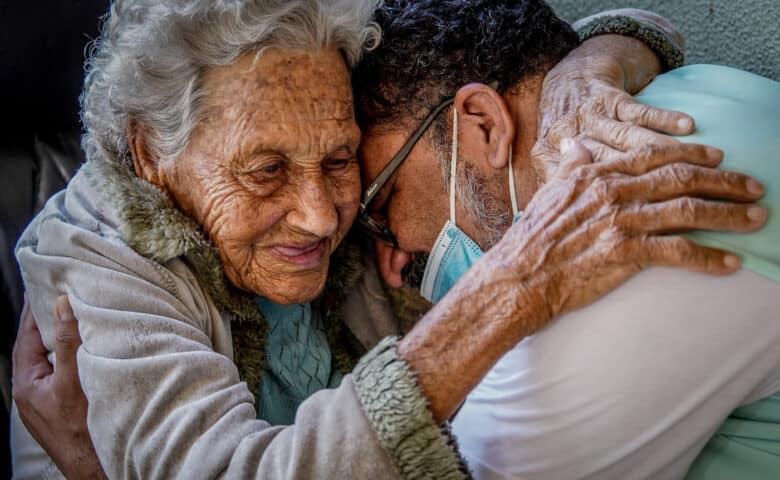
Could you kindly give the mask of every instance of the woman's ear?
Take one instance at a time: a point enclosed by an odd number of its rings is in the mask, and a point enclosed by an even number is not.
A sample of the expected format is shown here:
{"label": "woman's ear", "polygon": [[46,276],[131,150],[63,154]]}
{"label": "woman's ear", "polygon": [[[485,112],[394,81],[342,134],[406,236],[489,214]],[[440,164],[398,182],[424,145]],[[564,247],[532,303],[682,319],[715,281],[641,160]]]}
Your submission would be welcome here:
{"label": "woman's ear", "polygon": [[459,140],[459,149],[465,158],[483,161],[490,167],[498,169],[506,167],[511,145],[515,136],[515,127],[508,105],[502,96],[494,89],[487,85],[479,83],[472,83],[461,88],[455,95],[454,106],[457,110],[460,135]]}
{"label": "woman's ear", "polygon": [[145,125],[132,118],[128,121],[127,134],[127,139],[136,175],[146,180],[159,188],[164,188],[159,173],[159,160],[148,146],[149,136],[149,130]]}

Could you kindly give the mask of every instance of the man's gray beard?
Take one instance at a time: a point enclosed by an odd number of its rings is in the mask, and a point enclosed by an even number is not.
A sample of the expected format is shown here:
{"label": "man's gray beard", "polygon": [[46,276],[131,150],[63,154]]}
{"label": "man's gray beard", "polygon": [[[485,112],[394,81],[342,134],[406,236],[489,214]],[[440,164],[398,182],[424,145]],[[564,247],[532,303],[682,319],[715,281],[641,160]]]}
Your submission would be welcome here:
{"label": "man's gray beard", "polygon": [[406,264],[402,270],[402,279],[407,286],[419,289],[421,286],[424,273],[429,256],[428,254],[418,253],[420,254],[414,254],[413,258],[410,262]]}
{"label": "man's gray beard", "polygon": [[[488,186],[488,179],[481,176],[479,172],[458,153],[458,177],[456,181],[456,194],[458,200],[472,217],[478,220],[480,228],[474,241],[485,250],[492,248],[502,237],[512,224],[513,217],[509,200],[498,198]],[[442,141],[434,136],[431,144],[436,155],[446,190],[449,194],[449,180],[451,164],[451,152],[444,146]]]}
{"label": "man's gray beard", "polygon": [[[488,180],[479,175],[476,169],[459,156],[458,162],[459,166],[456,190],[458,200],[466,209],[471,216],[479,220],[480,228],[474,241],[485,250],[493,247],[502,237],[512,224],[513,216],[511,210],[511,204],[498,198],[487,186]],[[402,269],[402,278],[405,284],[414,288],[420,289],[429,255],[417,252],[409,263]],[[450,165],[447,154],[435,144],[434,149],[441,169],[446,190],[449,191],[449,179]]]}
{"label": "man's gray beard", "polygon": [[464,207],[473,218],[478,219],[479,227],[474,240],[485,251],[491,248],[500,240],[511,225],[512,221],[511,203],[498,198],[491,189],[487,187],[488,180],[482,177],[475,168],[459,159],[459,163],[464,167],[458,169],[458,176],[456,188],[459,200]]}

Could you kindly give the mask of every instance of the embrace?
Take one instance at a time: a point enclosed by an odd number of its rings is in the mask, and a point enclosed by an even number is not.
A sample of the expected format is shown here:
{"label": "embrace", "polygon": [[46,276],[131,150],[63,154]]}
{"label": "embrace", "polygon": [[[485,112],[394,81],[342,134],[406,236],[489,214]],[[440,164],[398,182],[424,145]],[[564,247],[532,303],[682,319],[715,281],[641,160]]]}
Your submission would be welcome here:
{"label": "embrace", "polygon": [[348,0],[232,1],[116,0],[89,61],[82,100],[86,162],[64,191],[51,198],[15,247],[28,298],[14,354],[13,466],[16,477],[121,478],[771,478],[780,465],[780,225],[771,214],[780,201],[775,157],[780,149],[780,84],[727,67],[682,64],[682,37],[665,19],[641,10],[618,10],[566,24],[542,0]]}

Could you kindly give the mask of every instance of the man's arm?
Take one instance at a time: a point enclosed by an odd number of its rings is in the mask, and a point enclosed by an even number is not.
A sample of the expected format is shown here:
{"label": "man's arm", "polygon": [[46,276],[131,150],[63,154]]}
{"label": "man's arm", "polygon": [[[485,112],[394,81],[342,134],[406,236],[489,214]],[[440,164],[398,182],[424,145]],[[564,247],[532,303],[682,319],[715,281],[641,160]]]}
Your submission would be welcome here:
{"label": "man's arm", "polygon": [[[76,352],[81,342],[75,317],[65,296],[58,298],[55,310],[55,365],[50,364],[37,325],[26,301],[23,308],[18,335],[13,352],[14,367],[25,365],[24,370],[14,369],[13,395],[16,400],[23,403],[22,408],[13,412],[22,415],[22,421],[35,436],[35,440],[47,450],[66,478],[88,478],[98,480],[107,478],[98,460],[86,427],[87,417],[87,401],[80,387],[77,374]],[[26,466],[17,465],[21,470],[14,473],[20,478],[35,474],[25,471]],[[48,442],[57,442],[68,447],[58,449],[56,443]],[[59,392],[58,396],[50,395],[54,391]]]}

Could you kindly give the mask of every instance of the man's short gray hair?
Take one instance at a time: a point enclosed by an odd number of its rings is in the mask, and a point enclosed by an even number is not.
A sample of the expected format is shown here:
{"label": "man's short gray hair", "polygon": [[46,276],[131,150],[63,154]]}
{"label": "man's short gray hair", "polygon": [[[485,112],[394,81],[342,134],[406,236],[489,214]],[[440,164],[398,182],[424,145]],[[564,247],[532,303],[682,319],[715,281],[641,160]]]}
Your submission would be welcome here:
{"label": "man's short gray hair", "polygon": [[86,130],[83,145],[88,158],[100,158],[130,165],[127,131],[130,118],[143,124],[149,134],[148,147],[161,160],[173,159],[185,148],[190,134],[198,121],[202,96],[200,77],[207,68],[231,64],[244,52],[275,47],[319,51],[325,48],[339,48],[350,68],[358,61],[364,49],[371,49],[379,43],[380,31],[372,19],[379,0],[117,0],[112,4],[109,14],[104,18],[100,36],[92,46],[81,102],[82,121]]}

